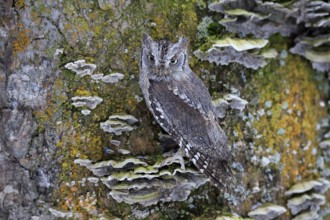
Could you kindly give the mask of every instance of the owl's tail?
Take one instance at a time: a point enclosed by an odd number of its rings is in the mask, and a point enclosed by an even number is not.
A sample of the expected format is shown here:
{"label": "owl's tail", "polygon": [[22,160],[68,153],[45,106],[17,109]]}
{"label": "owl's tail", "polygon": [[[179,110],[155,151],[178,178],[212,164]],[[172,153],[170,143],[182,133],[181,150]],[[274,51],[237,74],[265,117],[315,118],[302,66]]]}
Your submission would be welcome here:
{"label": "owl's tail", "polygon": [[[207,176],[214,185],[221,191],[226,191],[232,187],[228,184],[235,184],[231,167],[227,160],[222,159],[217,157],[213,154],[211,155],[207,155],[199,150],[199,148],[192,146],[187,142],[184,147],[188,157],[190,158],[193,163],[203,174]],[[230,158],[227,159],[230,160]]]}

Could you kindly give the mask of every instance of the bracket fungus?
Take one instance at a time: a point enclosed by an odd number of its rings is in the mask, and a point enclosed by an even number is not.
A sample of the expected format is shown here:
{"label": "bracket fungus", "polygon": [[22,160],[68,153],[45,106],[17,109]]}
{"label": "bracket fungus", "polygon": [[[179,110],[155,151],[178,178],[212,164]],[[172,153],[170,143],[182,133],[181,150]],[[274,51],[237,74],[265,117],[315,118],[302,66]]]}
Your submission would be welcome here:
{"label": "bracket fungus", "polygon": [[314,194],[309,195],[305,194],[301,196],[295,197],[289,200],[288,201],[287,205],[290,209],[292,214],[295,215],[306,209],[310,209],[313,211],[317,211],[321,205],[325,204],[325,196],[318,194],[312,193]]}
{"label": "bracket fungus", "polygon": [[124,77],[125,76],[121,73],[112,73],[108,75],[105,75],[101,73],[97,74],[95,74],[91,75],[91,78],[97,82],[101,81],[105,83],[109,83],[112,84],[117,82],[123,79]]}
{"label": "bracket fungus", "polygon": [[99,177],[103,176],[108,175],[113,171],[111,170],[120,169],[124,169],[133,165],[147,165],[147,164],[139,159],[135,158],[127,158],[121,161],[107,160],[109,161],[103,161],[95,163],[87,159],[76,159],[73,163],[78,164],[85,167],[91,171],[92,171],[94,175]]}
{"label": "bracket fungus", "polygon": [[295,39],[296,45],[289,52],[300,55],[311,61],[314,69],[323,72],[330,72],[330,66],[329,39],[330,15],[330,3],[323,1],[315,1],[301,0],[284,5],[268,1],[254,0],[249,1],[229,0],[223,0],[209,5],[209,10],[221,13],[224,17],[218,22],[222,25],[230,32],[237,33],[239,36],[244,37],[251,34],[259,38],[268,38],[274,34],[279,33],[283,36],[289,36],[295,34],[299,36]]}
{"label": "bracket fungus", "polygon": [[81,113],[84,115],[88,115],[92,112],[91,111],[87,109],[83,109],[82,111],[81,109]]}
{"label": "bracket fungus", "polygon": [[229,104],[231,108],[237,110],[242,111],[248,103],[249,102],[241,98],[236,95],[232,94],[228,94],[224,96],[224,98]]}
{"label": "bracket fungus", "polygon": [[276,33],[280,33],[284,36],[288,36],[293,33],[297,32],[298,28],[295,22],[294,16],[294,12],[278,3],[270,2],[265,2],[257,0],[246,1],[232,0],[222,0],[224,1],[215,2],[209,5],[209,9],[212,11],[218,12],[224,15],[224,19],[219,21],[220,24],[226,27],[227,31],[231,32],[238,33],[242,36],[245,36],[249,34],[252,34],[257,37],[267,38]]}
{"label": "bracket fungus", "polygon": [[[317,212],[320,208],[321,205],[325,204],[325,196],[321,195],[327,191],[330,186],[330,183],[327,179],[320,178],[316,180],[311,180],[298,183],[291,187],[285,194],[289,196],[299,194],[299,195],[294,197],[289,200],[287,204],[290,209],[293,215],[299,214],[292,219],[298,220],[303,219],[318,219],[319,215]],[[311,194],[310,192],[315,192]],[[301,211],[306,211],[302,213]]]}
{"label": "bracket fungus", "polygon": [[97,96],[76,96],[71,98],[71,99],[73,102],[72,104],[76,107],[88,107],[90,109],[95,109],[99,103],[100,104],[103,100],[103,99]]}
{"label": "bracket fungus", "polygon": [[110,190],[109,195],[118,202],[124,202],[130,204],[138,203],[145,206],[155,204],[160,201],[182,201],[186,200],[192,190],[202,185],[208,181],[201,173],[196,170],[188,168],[186,170],[182,170],[174,160],[164,166],[162,161],[150,165],[140,159],[132,158],[127,158],[121,161],[116,161],[112,160],[93,163],[89,160],[77,159],[74,162],[92,171],[94,175],[100,177],[102,183],[106,185]]}
{"label": "bracket fungus", "polygon": [[92,75],[94,70],[96,69],[96,65],[94,64],[87,64],[85,60],[77,60],[79,61],[71,62],[66,64],[65,67],[66,68],[73,71],[74,72],[80,77],[83,77],[87,75]]}
{"label": "bracket fungus", "polygon": [[100,125],[101,129],[107,132],[108,132],[112,133],[116,135],[120,135],[124,132],[126,132],[131,131],[135,129],[135,126],[134,126],[139,120],[134,117],[134,116],[126,114],[116,114],[118,115],[114,115],[110,116],[108,120],[104,122],[101,122]]}
{"label": "bracket fungus", "polygon": [[196,57],[203,61],[207,60],[207,61],[216,63],[218,65],[227,65],[230,63],[238,63],[245,66],[247,68],[255,69],[255,70],[263,67],[267,64],[263,57],[260,55],[255,55],[250,53],[246,51],[242,51],[240,52],[230,47],[224,48],[222,49],[213,47],[208,50],[205,53],[199,50],[195,51],[194,54]]}
{"label": "bracket fungus", "polygon": [[224,99],[222,98],[218,98],[220,99],[213,100],[212,102],[215,107],[216,113],[218,118],[224,118],[229,107],[229,103]]}
{"label": "bracket fungus", "polygon": [[325,34],[323,35],[318,35],[314,37],[306,37],[308,36],[302,37],[298,37],[295,39],[296,45],[292,48],[290,50],[291,53],[298,54],[304,57],[310,61],[312,62],[312,64],[313,68],[319,70],[317,71],[325,72],[329,72],[330,70],[330,49],[329,45],[330,41],[330,34]]}
{"label": "bracket fungus", "polygon": [[306,27],[312,27],[317,28],[330,27],[330,15],[329,17],[330,9],[330,3],[323,1],[311,1],[303,0],[295,3],[294,7],[300,9],[300,11],[299,15],[297,19],[297,23],[304,23]]}
{"label": "bracket fungus", "polygon": [[289,190],[285,192],[285,195],[289,196],[295,194],[300,194],[313,190],[319,193],[323,193],[327,191],[327,190],[330,186],[330,182],[327,180],[321,178],[317,180],[311,180],[295,184]]}
{"label": "bracket fungus", "polygon": [[320,218],[319,214],[318,213],[314,211],[309,211],[311,212],[306,212],[298,215],[293,218],[292,220],[319,220]]}
{"label": "bracket fungus", "polygon": [[256,220],[270,220],[275,218],[281,215],[287,211],[284,207],[278,205],[270,204],[268,205],[262,206],[248,213],[248,216]]}
{"label": "bracket fungus", "polygon": [[224,118],[229,107],[230,108],[236,110],[243,111],[243,110],[248,103],[249,102],[241,98],[236,95],[232,94],[227,94],[222,98],[216,99],[212,101],[212,102],[215,107],[216,113],[218,118]]}
{"label": "bracket fungus", "polygon": [[255,52],[248,52],[253,49],[257,50],[264,47],[268,42],[268,40],[260,39],[245,39],[235,38],[225,37],[227,38],[216,40],[215,42],[209,50],[205,52],[205,53],[199,50],[195,51],[194,54],[197,57],[202,60],[207,60],[207,61],[216,63],[218,65],[227,65],[235,62],[245,66],[247,68],[258,69],[266,65],[266,61],[262,55],[256,55]]}
{"label": "bracket fungus", "polygon": [[269,50],[262,51],[261,56],[263,56],[265,58],[269,59],[276,58],[278,56],[278,52],[274,49],[267,49]]}
{"label": "bracket fungus", "polygon": [[105,75],[101,80],[106,83],[115,83],[124,78],[124,75],[121,73],[112,73],[108,75]]}
{"label": "bracket fungus", "polygon": [[320,142],[319,146],[323,149],[329,149],[330,147],[330,139],[325,139],[327,140],[322,140],[324,141]]}
{"label": "bracket fungus", "polygon": [[290,50],[291,53],[298,54],[302,56],[311,61],[313,68],[319,71],[324,72],[330,72],[330,49],[329,45],[330,41],[330,34],[329,30],[330,24],[330,3],[322,1],[310,1],[302,0],[295,3],[294,6],[299,9],[299,14],[297,18],[297,24],[303,24],[307,29],[305,34],[298,36],[295,40],[296,45]]}
{"label": "bracket fungus", "polygon": [[214,47],[229,47],[229,46],[233,48],[237,51],[243,51],[247,50],[259,48],[258,49],[265,47],[268,42],[268,40],[262,39],[246,39],[232,38],[226,37],[228,38],[217,40],[213,46]]}

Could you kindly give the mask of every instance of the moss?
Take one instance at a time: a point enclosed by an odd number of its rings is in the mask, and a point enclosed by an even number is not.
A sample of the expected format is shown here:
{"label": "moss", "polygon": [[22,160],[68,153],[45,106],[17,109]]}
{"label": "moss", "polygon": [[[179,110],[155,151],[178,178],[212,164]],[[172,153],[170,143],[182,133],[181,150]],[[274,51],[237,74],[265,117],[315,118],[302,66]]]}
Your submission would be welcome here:
{"label": "moss", "polygon": [[196,1],[182,0],[169,1],[167,0],[158,0],[152,5],[153,9],[147,16],[151,22],[157,24],[151,30],[152,35],[154,39],[168,38],[172,40],[176,40],[177,35],[184,35],[191,39],[195,39],[195,32],[198,24],[197,21],[196,5]]}

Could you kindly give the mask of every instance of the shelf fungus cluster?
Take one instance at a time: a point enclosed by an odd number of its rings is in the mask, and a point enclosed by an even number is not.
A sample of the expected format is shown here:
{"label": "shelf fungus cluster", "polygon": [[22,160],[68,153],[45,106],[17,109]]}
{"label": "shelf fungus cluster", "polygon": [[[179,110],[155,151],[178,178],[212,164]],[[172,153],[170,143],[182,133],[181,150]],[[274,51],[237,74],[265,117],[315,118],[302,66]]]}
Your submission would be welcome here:
{"label": "shelf fungus cluster", "polygon": [[104,121],[106,122],[101,122],[100,125],[101,129],[105,131],[105,132],[109,132],[114,134],[118,136],[119,135],[120,135],[124,132],[128,132],[133,130],[137,127],[135,126],[139,120],[134,117],[134,116],[126,114],[117,114],[115,115],[111,115],[108,120]]}
{"label": "shelf fungus cluster", "polygon": [[300,1],[295,4],[301,11],[297,19],[297,24],[303,24],[306,28],[304,35],[299,35],[295,40],[296,45],[290,50],[291,53],[298,54],[304,57],[309,60],[312,64],[313,68],[319,71],[324,72],[330,72],[330,4],[322,1]]}
{"label": "shelf fungus cluster", "polygon": [[245,66],[247,68],[258,69],[263,67],[267,64],[265,58],[261,55],[256,54],[256,51],[259,51],[259,49],[264,47],[269,41],[262,39],[246,39],[232,38],[226,37],[228,38],[217,40],[209,50],[205,52],[205,53],[199,50],[195,51],[194,54],[197,57],[202,60],[207,60],[207,61],[216,63],[218,65],[227,65],[230,63],[238,63]]}
{"label": "shelf fungus cluster", "polygon": [[[81,110],[82,114],[87,115],[91,113],[90,109],[95,109],[99,103],[100,104],[103,100],[103,99],[97,96],[76,96],[71,98],[72,102],[73,101],[72,105],[73,105],[76,107],[83,107],[84,109]],[[86,109],[87,106],[88,109]]]}
{"label": "shelf fungus cluster", "polygon": [[109,195],[118,202],[124,202],[129,204],[133,204],[137,203],[146,206],[153,205],[160,201],[182,201],[186,200],[192,190],[197,188],[207,182],[207,179],[198,171],[188,168],[184,170],[181,169],[178,162],[174,160],[169,163],[163,164],[162,161],[156,163],[152,165],[148,164],[147,162],[137,158],[127,158],[125,159],[116,161],[112,160],[93,163],[89,160],[85,159],[76,159],[74,162],[89,169],[96,177],[100,178],[101,182],[107,186],[110,190]]}
{"label": "shelf fungus cluster", "polygon": [[242,36],[245,36],[249,34],[252,34],[257,37],[267,38],[276,33],[280,33],[284,36],[288,36],[293,33],[297,32],[297,26],[291,10],[285,7],[280,4],[272,2],[268,2],[257,0],[245,1],[233,0],[225,0],[213,3],[208,7],[212,11],[218,12],[224,15],[224,18],[219,21],[220,24],[226,27],[227,31],[231,32],[238,33]]}
{"label": "shelf fungus cluster", "polygon": [[[111,84],[116,83],[124,78],[124,75],[121,73],[112,73],[108,75],[104,75],[103,73],[99,73],[93,74],[97,66],[94,64],[88,63],[87,64],[85,60],[78,60],[74,62],[70,62],[65,65],[65,68],[72,71],[76,73],[77,76],[82,77],[86,76],[90,76],[93,82],[99,83],[99,81],[101,81],[105,83],[109,83]],[[71,98],[73,102],[72,104],[76,107],[82,107],[84,108],[80,111],[84,115],[88,115],[91,113],[91,109],[95,109],[99,103],[100,104],[103,100],[103,99],[97,96],[76,96]]]}
{"label": "shelf fungus cluster", "polygon": [[[241,64],[248,68],[257,69],[264,67],[267,64],[265,58],[273,58],[275,53],[259,52],[256,48],[260,49],[265,46],[268,38],[273,35],[278,33],[286,37],[294,34],[298,36],[295,40],[296,45],[289,52],[301,55],[312,62],[313,68],[319,71],[326,72],[330,71],[329,37],[330,15],[330,4],[322,1],[315,1],[301,0],[283,5],[269,1],[253,0],[249,1],[229,0],[223,0],[209,5],[209,9],[223,15],[222,19],[218,21],[228,31],[237,34],[239,38],[225,38],[218,41],[205,53],[199,50],[194,53],[199,59],[223,65],[227,65],[232,62]],[[249,35],[253,35],[256,39],[243,39]]]}
{"label": "shelf fungus cluster", "polygon": [[76,73],[78,77],[83,77],[87,75],[92,75],[94,70],[96,69],[96,65],[94,64],[87,64],[85,60],[76,60],[78,61],[67,63],[64,67]]}
{"label": "shelf fungus cluster", "polygon": [[295,39],[295,43],[296,43],[294,47],[290,49],[290,53],[298,54],[304,57],[309,60],[312,64],[313,68],[319,71],[324,72],[329,72],[330,70],[330,32],[329,34],[312,37],[308,36],[298,37]]}
{"label": "shelf fungus cluster", "polygon": [[316,180],[311,180],[295,184],[289,190],[285,192],[285,195],[293,197],[288,200],[287,205],[290,210],[292,215],[294,216],[293,220],[312,219],[319,219],[321,218],[318,212],[320,210],[320,206],[324,205],[326,200],[325,196],[323,194],[327,191],[330,186],[330,181],[321,178]]}
{"label": "shelf fungus cluster", "polygon": [[97,84],[100,80],[101,81],[105,83],[109,83],[112,84],[117,82],[123,79],[124,77],[125,76],[121,73],[112,73],[108,75],[105,75],[101,73],[97,74],[95,74],[91,75],[91,77]]}
{"label": "shelf fungus cluster", "polygon": [[97,66],[94,64],[89,64],[88,62],[87,64],[85,60],[79,60],[74,62],[70,62],[65,65],[65,68],[70,70],[76,73],[78,77],[90,76],[93,81],[94,82],[98,83],[100,81],[111,84],[115,83],[124,78],[124,75],[121,73],[113,73],[106,75],[102,73],[98,73],[94,74],[93,73]]}

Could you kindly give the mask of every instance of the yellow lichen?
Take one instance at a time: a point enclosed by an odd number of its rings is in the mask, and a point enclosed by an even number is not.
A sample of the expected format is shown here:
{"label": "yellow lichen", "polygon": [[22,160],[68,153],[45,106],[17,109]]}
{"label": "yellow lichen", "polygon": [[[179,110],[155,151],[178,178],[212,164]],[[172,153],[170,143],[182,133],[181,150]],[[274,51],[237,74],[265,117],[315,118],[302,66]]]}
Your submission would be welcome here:
{"label": "yellow lichen", "polygon": [[300,58],[296,56],[289,55],[284,66],[276,68],[275,65],[270,67],[273,72],[263,73],[257,77],[259,86],[259,96],[262,109],[266,101],[272,101],[272,106],[265,111],[271,111],[271,115],[266,115],[262,117],[254,122],[254,126],[264,137],[257,141],[257,145],[264,146],[264,149],[268,148],[271,152],[280,152],[282,168],[281,177],[283,184],[287,187],[297,180],[298,177],[306,178],[311,175],[311,167],[315,167],[315,163],[316,155],[312,153],[313,148],[317,148],[318,144],[316,138],[317,137],[316,128],[317,122],[327,113],[319,105],[320,93],[313,78],[313,72],[308,64]]}
{"label": "yellow lichen", "polygon": [[16,9],[19,9],[24,7],[25,5],[25,1],[23,0],[15,0],[15,4],[14,4]]}
{"label": "yellow lichen", "polygon": [[75,92],[75,96],[91,96],[91,92],[87,90],[83,89],[77,89]]}
{"label": "yellow lichen", "polygon": [[13,54],[15,55],[22,51],[25,51],[28,46],[30,43],[30,39],[29,35],[30,31],[23,28],[25,27],[21,23],[17,25],[16,33],[15,31],[14,35],[15,37],[13,41]]}

